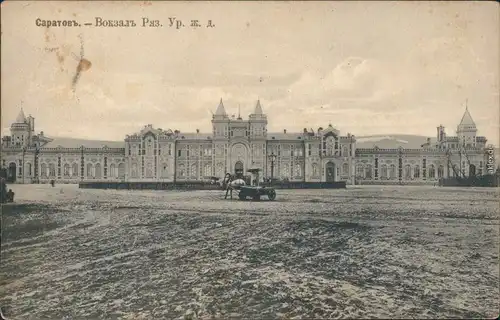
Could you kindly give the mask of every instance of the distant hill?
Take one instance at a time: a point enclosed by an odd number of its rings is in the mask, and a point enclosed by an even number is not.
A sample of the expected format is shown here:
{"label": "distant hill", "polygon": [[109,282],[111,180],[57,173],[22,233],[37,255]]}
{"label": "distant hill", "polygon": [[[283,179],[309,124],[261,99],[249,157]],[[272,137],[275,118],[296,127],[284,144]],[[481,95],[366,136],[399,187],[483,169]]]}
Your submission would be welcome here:
{"label": "distant hill", "polygon": [[382,149],[390,149],[402,147],[408,149],[414,149],[421,148],[421,145],[427,142],[428,137],[424,136],[417,135],[397,134],[389,134],[387,135],[380,135],[360,136],[356,136],[356,148],[373,148],[377,146]]}

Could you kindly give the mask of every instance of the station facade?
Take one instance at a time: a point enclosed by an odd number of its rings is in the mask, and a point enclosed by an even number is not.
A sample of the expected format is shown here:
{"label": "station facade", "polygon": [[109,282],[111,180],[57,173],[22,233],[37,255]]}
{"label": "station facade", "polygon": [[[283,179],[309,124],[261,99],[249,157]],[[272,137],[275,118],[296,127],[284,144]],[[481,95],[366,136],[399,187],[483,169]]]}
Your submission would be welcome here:
{"label": "station facade", "polygon": [[2,138],[1,165],[11,183],[46,183],[54,179],[57,183],[77,183],[81,181],[157,181],[166,182],[208,180],[214,177],[222,177],[227,173],[246,173],[248,169],[258,168],[262,170],[261,179],[272,179],[309,182],[324,182],[345,181],[349,184],[435,184],[439,178],[457,175],[482,175],[490,172],[492,165],[485,137],[477,136],[477,128],[467,108],[458,127],[456,136],[447,136],[443,126],[437,127],[436,138],[428,138],[419,148],[413,149],[396,148],[392,149],[368,148],[356,148],[356,137],[350,134],[342,135],[331,124],[316,131],[305,129],[301,132],[267,132],[268,119],[262,108],[260,101],[256,102],[253,113],[246,119],[227,115],[222,99],[212,117],[212,133],[195,132],[187,133],[169,129],[165,130],[147,124],[139,132],[125,136],[124,141],[108,142],[73,140],[50,139],[42,132],[35,134],[35,120],[31,115],[26,117],[22,109],[11,127],[11,135]]}

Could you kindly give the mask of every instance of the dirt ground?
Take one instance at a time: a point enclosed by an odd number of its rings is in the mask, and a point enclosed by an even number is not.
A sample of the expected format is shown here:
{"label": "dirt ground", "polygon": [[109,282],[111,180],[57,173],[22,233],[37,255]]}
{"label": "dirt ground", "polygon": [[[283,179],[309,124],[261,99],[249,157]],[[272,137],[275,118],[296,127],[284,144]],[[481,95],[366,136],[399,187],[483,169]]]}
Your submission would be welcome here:
{"label": "dirt ground", "polygon": [[277,190],[276,202],[223,200],[223,191],[142,191],[82,190],[72,185],[17,185],[12,187],[16,194],[16,203],[3,206],[0,282],[0,303],[8,319],[99,319],[217,319],[394,318],[493,318],[499,314],[499,189],[460,189],[456,188],[367,186],[336,190]]}

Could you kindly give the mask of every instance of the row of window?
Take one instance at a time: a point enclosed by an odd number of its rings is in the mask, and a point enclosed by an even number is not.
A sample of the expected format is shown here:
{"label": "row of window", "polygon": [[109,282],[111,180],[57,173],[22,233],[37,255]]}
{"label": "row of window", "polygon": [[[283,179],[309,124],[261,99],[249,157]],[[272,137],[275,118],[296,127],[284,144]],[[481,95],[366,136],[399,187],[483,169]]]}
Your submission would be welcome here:
{"label": "row of window", "polygon": [[[62,168],[62,176],[66,178],[75,178],[80,176],[80,165],[76,163],[71,164],[73,165],[65,164]],[[86,177],[100,178],[104,176],[104,168],[98,163],[94,164],[88,163],[86,167]],[[106,173],[106,177],[112,177],[116,178],[125,176],[125,163],[120,163],[119,165],[111,164],[108,169]],[[56,177],[56,166],[52,163],[48,164],[42,163],[40,167],[40,177],[44,178],[51,177]],[[29,170],[27,167],[27,175],[30,176],[32,175],[31,168],[31,164],[29,164]]]}
{"label": "row of window", "polygon": [[[380,166],[379,175],[380,179],[395,179],[398,177],[396,165],[392,164],[388,166],[384,164]],[[415,166],[405,165],[403,169],[402,177],[407,180],[416,179],[420,178],[421,174],[421,168],[417,165]],[[369,179],[373,179],[373,169],[372,165],[369,164],[365,165],[356,165],[356,176],[360,178]],[[427,170],[427,178],[436,178],[436,168],[434,165],[430,165]],[[444,177],[444,166],[441,165],[437,167],[437,178],[441,178]]]}

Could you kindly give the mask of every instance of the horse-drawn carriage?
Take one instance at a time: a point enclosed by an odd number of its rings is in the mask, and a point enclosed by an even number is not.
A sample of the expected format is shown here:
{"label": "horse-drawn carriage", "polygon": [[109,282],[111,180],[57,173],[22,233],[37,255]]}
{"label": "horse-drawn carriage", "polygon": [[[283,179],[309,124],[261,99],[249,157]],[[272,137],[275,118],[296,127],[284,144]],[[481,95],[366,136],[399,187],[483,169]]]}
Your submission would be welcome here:
{"label": "horse-drawn carriage", "polygon": [[271,201],[275,200],[276,196],[276,192],[274,188],[269,187],[265,187],[259,186],[259,175],[260,169],[249,169],[248,172],[252,173],[255,178],[250,180],[253,181],[253,185],[247,185],[245,181],[239,177],[234,176],[228,173],[224,179],[222,183],[223,186],[226,191],[225,199],[227,199],[228,194],[230,194],[231,200],[233,191],[237,193],[239,200],[246,200],[247,198],[251,198],[254,200],[260,200],[261,196],[265,196]]}

